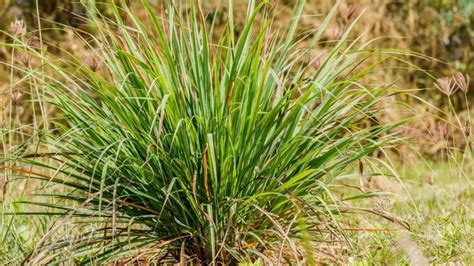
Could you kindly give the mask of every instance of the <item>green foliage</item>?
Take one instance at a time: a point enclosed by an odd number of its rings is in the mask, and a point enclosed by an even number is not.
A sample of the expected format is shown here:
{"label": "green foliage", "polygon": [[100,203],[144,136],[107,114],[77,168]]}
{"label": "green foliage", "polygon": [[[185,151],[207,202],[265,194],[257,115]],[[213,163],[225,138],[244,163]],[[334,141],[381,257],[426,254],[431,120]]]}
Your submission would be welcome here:
{"label": "green foliage", "polygon": [[[111,4],[116,19],[97,18],[93,23],[98,26],[98,35],[87,40],[97,46],[95,58],[102,68],[98,73],[78,59],[59,63],[45,57],[49,65],[44,73],[37,69],[30,75],[35,75],[63,116],[56,124],[59,132],[50,135],[50,144],[57,153],[49,163],[24,160],[37,168],[50,169],[51,176],[30,173],[37,179],[67,187],[68,193],[42,195],[55,198],[55,202],[41,201],[27,202],[65,213],[36,246],[26,259],[33,265],[74,259],[77,263],[140,262],[161,262],[170,254],[174,261],[195,260],[207,263],[262,260],[266,262],[299,261],[302,253],[301,246],[309,247],[328,237],[321,228],[325,227],[343,237],[335,219],[340,202],[331,196],[327,185],[351,172],[351,166],[395,139],[388,133],[395,125],[373,123],[379,111],[376,104],[387,92],[387,87],[364,87],[362,80],[378,65],[362,68],[361,63],[371,55],[358,40],[349,41],[350,26],[317,69],[299,63],[311,50],[298,47],[300,38],[312,38],[311,45],[316,44],[336,9],[336,5],[318,30],[300,37],[296,30],[305,2],[298,2],[288,28],[277,35],[271,27],[271,18],[264,17],[258,26],[255,19],[263,13],[267,4],[249,1],[246,23],[236,36],[231,0],[227,29],[218,40],[213,40],[213,26],[207,24],[199,6],[191,4],[188,9],[169,4],[165,19],[155,15],[146,0],[142,2],[150,23],[146,25],[124,6],[123,10]],[[61,226],[76,226],[80,235],[67,235]],[[129,23],[124,22],[121,15],[126,13]],[[41,56],[37,51],[31,48],[31,53]]]}

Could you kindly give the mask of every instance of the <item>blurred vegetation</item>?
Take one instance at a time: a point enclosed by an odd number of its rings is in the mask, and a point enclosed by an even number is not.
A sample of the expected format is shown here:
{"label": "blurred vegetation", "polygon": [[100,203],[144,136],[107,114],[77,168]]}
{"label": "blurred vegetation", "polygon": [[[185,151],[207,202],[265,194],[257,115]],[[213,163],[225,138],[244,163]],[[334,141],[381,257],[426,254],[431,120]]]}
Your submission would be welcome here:
{"label": "blurred vegetation", "polygon": [[[430,56],[438,60],[430,60],[412,59],[414,64],[428,71],[438,78],[444,75],[451,75],[458,71],[469,73],[474,73],[474,12],[474,1],[468,0],[420,0],[398,1],[378,0],[352,1],[348,0],[346,6],[355,6],[359,9],[365,9],[366,14],[361,19],[357,26],[362,30],[370,29],[369,38],[385,36],[394,38],[384,41],[384,46],[394,48],[406,48],[419,53]],[[106,8],[97,3],[101,1],[87,0],[80,1],[74,0],[67,0],[63,1],[55,0],[1,0],[0,5],[0,12],[3,18],[0,22],[0,29],[9,30],[10,24],[17,18],[24,19],[30,31],[38,26],[36,3],[40,2],[39,11],[41,18],[42,28],[56,28],[58,24],[66,24],[93,32],[95,26],[86,24],[80,18],[91,14],[87,14],[84,5],[98,5],[101,11],[108,12]],[[428,80],[422,73],[413,71],[406,77],[406,81],[421,88],[425,88],[432,85],[433,80]],[[310,12],[328,13],[332,1],[319,2],[309,0]],[[219,1],[206,1],[211,16],[222,20],[224,15],[213,11]],[[290,8],[294,4],[292,0],[274,1],[278,6]],[[45,38],[60,39],[58,31],[49,30]],[[243,0],[235,0],[235,6],[244,8],[245,4],[238,4]],[[281,17],[282,21],[287,19],[286,15]],[[149,1],[157,3],[162,1]]]}
{"label": "blurred vegetation", "polygon": [[[432,72],[436,76],[451,75],[458,71],[464,72],[470,74],[474,73],[474,52],[472,49],[474,45],[474,2],[470,0],[413,0],[411,1],[395,1],[388,6],[388,10],[392,15],[389,19],[397,19],[395,25],[398,31],[406,36],[408,43],[408,48],[412,50],[432,57],[441,61],[426,61],[420,60],[413,62],[417,65]],[[419,87],[430,86],[431,84],[420,77],[418,72],[418,77],[415,73],[410,79]]]}
{"label": "blurred vegetation", "polygon": [[[403,37],[386,41],[386,46],[393,48],[407,48],[419,53],[430,56],[439,61],[413,60],[415,64],[429,71],[435,76],[450,75],[457,71],[469,73],[474,73],[474,53],[473,49],[474,43],[474,1],[468,0],[398,0],[394,1],[376,0],[353,1],[347,0],[347,6],[355,6],[359,9],[365,9],[366,15],[362,17],[357,27],[364,29],[370,29],[370,37]],[[89,0],[78,1],[74,0],[1,0],[0,5],[0,12],[3,18],[0,22],[0,29],[9,30],[10,24],[17,18],[24,19],[29,29],[36,29],[38,25],[36,3],[39,2],[39,11],[41,18],[42,28],[53,28],[60,24],[66,24],[83,29],[94,30],[93,25],[86,25],[80,17],[87,17],[85,5],[98,5],[101,11],[108,12],[106,8],[97,3],[101,1]],[[419,87],[431,86],[432,82],[428,80],[418,72],[414,72],[406,77],[408,82],[414,83]],[[316,11],[323,13],[328,11],[332,4],[310,0],[308,6]],[[213,17],[222,19],[223,15],[212,11],[219,1],[205,1]],[[290,8],[294,4],[292,0],[275,1],[277,5]],[[48,34],[54,34],[53,38],[58,38],[58,32],[48,30]],[[239,8],[239,2],[246,2],[241,0],[237,0],[235,5]],[[162,1],[149,1],[157,3]],[[246,4],[241,4],[243,9]]]}

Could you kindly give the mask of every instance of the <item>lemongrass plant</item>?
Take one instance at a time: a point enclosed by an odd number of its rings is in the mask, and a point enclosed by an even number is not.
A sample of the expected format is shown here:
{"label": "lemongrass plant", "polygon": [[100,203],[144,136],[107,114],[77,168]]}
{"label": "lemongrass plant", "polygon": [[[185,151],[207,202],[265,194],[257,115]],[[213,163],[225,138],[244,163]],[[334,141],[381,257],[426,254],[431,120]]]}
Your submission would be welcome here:
{"label": "lemongrass plant", "polygon": [[228,18],[225,31],[216,39],[213,22],[208,23],[199,5],[193,1],[187,6],[169,3],[161,15],[157,14],[146,0],[140,4],[147,15],[147,21],[141,21],[131,8],[109,4],[116,18],[93,18],[98,32],[83,39],[94,48],[93,64],[86,64],[80,59],[56,60],[31,48],[30,53],[49,63],[47,67],[28,72],[44,87],[49,101],[58,108],[60,115],[48,139],[50,161],[17,159],[38,169],[50,169],[48,175],[32,171],[16,171],[21,176],[27,175],[66,188],[61,193],[42,195],[55,201],[32,200],[28,202],[47,208],[40,214],[63,214],[24,259],[31,264],[57,263],[68,260],[96,264],[116,262],[130,263],[176,261],[231,264],[259,259],[267,263],[314,262],[313,251],[320,241],[326,241],[335,234],[344,240],[344,233],[337,225],[337,216],[343,211],[337,207],[344,202],[332,196],[329,185],[337,179],[350,175],[357,163],[396,139],[390,132],[396,126],[371,122],[380,114],[376,104],[389,92],[386,86],[365,86],[363,80],[378,64],[362,67],[362,63],[372,55],[359,39],[349,40],[351,24],[316,69],[302,62],[318,42],[336,12],[337,4],[317,30],[302,35],[297,32],[305,1],[298,1],[286,29],[276,32],[266,11],[268,3],[249,1],[246,22],[237,34],[232,1],[228,1]]}

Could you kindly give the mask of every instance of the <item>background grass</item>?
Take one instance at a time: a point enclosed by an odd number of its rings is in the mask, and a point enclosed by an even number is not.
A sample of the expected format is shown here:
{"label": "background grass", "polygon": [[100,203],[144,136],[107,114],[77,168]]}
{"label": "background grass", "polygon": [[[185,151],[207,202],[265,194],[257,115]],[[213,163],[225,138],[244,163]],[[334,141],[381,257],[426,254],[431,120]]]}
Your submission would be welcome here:
{"label": "background grass", "polygon": [[358,222],[352,223],[354,227],[391,228],[396,231],[367,232],[355,235],[359,240],[358,250],[352,254],[355,262],[360,265],[383,264],[403,264],[411,262],[403,248],[419,248],[430,262],[435,264],[450,263],[472,264],[473,241],[473,203],[474,192],[473,188],[469,183],[473,180],[472,166],[465,166],[464,170],[469,174],[464,176],[457,167],[453,167],[450,163],[431,162],[410,164],[397,167],[410,195],[398,196],[394,199],[366,201],[367,206],[379,205],[404,218],[410,223],[411,227],[410,237],[412,246],[404,247],[400,245],[400,232],[394,227],[386,222],[372,217],[368,220],[358,216]]}

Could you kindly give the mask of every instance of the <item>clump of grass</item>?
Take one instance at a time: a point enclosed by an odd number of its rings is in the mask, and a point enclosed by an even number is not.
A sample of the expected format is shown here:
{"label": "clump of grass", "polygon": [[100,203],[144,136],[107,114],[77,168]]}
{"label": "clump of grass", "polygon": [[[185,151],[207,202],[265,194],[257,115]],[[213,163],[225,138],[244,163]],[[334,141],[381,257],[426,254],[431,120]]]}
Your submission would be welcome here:
{"label": "clump of grass", "polygon": [[[301,59],[308,55],[311,47],[300,49],[300,40],[310,37],[312,46],[317,42],[336,9],[332,10],[318,30],[300,35],[296,30],[305,2],[299,1],[284,33],[276,34],[264,12],[267,4],[249,1],[246,23],[237,33],[230,0],[227,29],[219,39],[213,39],[213,23],[208,24],[198,4],[167,6],[166,17],[157,16],[145,0],[141,6],[147,12],[148,22],[143,24],[125,4],[123,9],[111,4],[116,19],[97,18],[98,34],[87,39],[96,48],[92,66],[78,59],[54,60],[33,50],[29,51],[49,63],[48,67],[28,72],[45,86],[50,102],[58,108],[63,116],[56,120],[56,130],[50,136],[50,162],[21,159],[37,168],[50,169],[49,176],[28,170],[9,169],[19,174],[67,187],[68,193],[42,195],[57,199],[51,204],[40,200],[28,202],[57,210],[46,214],[63,214],[25,259],[32,264],[74,260],[81,263],[137,262],[190,261],[231,264],[240,261],[261,261],[280,264],[283,260],[311,263],[314,245],[334,235],[343,240],[344,235],[337,225],[338,205],[343,203],[333,198],[327,185],[351,172],[351,166],[396,139],[388,132],[396,126],[372,122],[378,114],[377,102],[388,92],[386,86],[364,86],[361,80],[371,74],[375,64],[363,69],[360,64],[371,55],[358,40],[349,40],[350,27],[333,46],[331,53],[315,69],[309,64],[301,64]],[[255,23],[256,16],[263,16],[261,26]]]}

